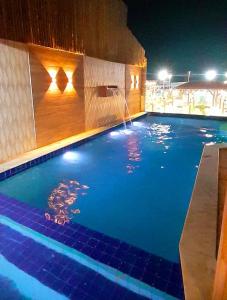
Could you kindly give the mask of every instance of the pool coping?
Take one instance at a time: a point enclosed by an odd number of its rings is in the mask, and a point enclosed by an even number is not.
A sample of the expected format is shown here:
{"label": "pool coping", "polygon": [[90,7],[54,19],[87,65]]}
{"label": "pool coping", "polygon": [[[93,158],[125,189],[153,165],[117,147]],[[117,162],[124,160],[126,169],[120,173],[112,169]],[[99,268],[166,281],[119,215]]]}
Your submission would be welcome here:
{"label": "pool coping", "polygon": [[[46,146],[34,149],[23,154],[15,158],[0,164],[0,182],[16,174],[43,162],[62,153],[66,151],[74,148],[98,136],[106,133],[114,129],[122,126],[125,123],[123,122],[110,126],[102,127],[95,129],[91,130],[83,133],[72,136],[56,142]],[[131,116],[131,120],[138,119],[148,114],[145,112],[141,112]],[[130,118],[126,118],[126,123],[130,122]]]}
{"label": "pool coping", "polygon": [[186,300],[193,300],[204,299],[208,300],[212,298],[212,291],[215,273],[216,264],[217,234],[218,195],[218,182],[219,160],[219,150],[227,147],[226,143],[220,144],[205,146],[202,155],[199,168],[194,187],[183,230],[179,246],[183,278],[185,297]]}
{"label": "pool coping", "polygon": [[150,115],[154,116],[169,117],[173,117],[191,119],[199,119],[223,121],[227,121],[227,116],[220,116],[202,115],[190,114],[178,113],[174,113],[156,112],[152,112],[148,111],[147,114]]}

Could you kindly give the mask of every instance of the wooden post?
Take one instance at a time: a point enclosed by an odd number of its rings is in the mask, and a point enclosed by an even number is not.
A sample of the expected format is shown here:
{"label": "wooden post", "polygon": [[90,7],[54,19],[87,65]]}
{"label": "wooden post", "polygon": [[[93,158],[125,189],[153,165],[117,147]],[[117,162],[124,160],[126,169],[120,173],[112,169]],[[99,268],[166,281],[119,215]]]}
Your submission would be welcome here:
{"label": "wooden post", "polygon": [[214,285],[213,294],[212,300],[227,300],[227,200],[227,196],[225,196],[225,202],[223,216],[222,221],[221,234],[218,252],[218,256],[216,269]]}

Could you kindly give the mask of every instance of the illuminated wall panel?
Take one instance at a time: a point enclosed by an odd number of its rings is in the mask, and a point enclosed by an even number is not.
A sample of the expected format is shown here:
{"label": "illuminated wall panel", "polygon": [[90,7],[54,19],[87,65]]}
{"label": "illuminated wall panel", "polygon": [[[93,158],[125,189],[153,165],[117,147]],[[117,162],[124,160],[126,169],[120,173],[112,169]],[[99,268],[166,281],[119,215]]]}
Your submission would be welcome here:
{"label": "illuminated wall panel", "polygon": [[[90,57],[85,57],[84,61],[84,65],[85,103],[86,119],[85,124],[86,130],[108,125],[121,121],[125,118],[125,65],[123,64],[110,62]],[[115,94],[110,97],[99,97],[98,86],[104,86],[107,85],[114,85],[118,87],[113,93]]]}
{"label": "illuminated wall panel", "polygon": [[84,83],[83,78],[83,55],[79,55],[72,53],[33,45],[29,46],[31,70],[32,88],[34,104],[35,122],[37,141],[38,147],[46,145],[71,136],[82,132],[85,130],[84,99],[84,92],[83,87]]}

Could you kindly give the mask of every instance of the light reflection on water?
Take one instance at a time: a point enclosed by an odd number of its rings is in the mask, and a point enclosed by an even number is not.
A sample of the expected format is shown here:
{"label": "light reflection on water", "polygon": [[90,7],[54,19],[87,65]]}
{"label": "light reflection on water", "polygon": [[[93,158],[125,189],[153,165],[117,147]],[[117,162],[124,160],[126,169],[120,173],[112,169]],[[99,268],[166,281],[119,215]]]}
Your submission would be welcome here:
{"label": "light reflection on water", "polygon": [[[142,160],[142,150],[140,149],[139,142],[139,137],[140,129],[145,130],[145,138],[149,138],[152,143],[159,144],[163,145],[166,150],[170,147],[165,145],[165,141],[174,139],[171,135],[172,133],[171,126],[169,125],[157,124],[155,123],[150,126],[148,126],[141,122],[133,122],[133,131],[128,137],[127,141],[128,159],[129,163],[126,166],[127,172],[128,174],[132,174],[135,170],[135,169],[139,168],[139,164]],[[165,150],[164,153],[168,153]],[[161,166],[162,169],[165,166]]]}
{"label": "light reflection on water", "polygon": [[[174,129],[168,124],[159,124],[155,123],[148,125],[142,122],[133,122],[133,125],[128,128],[110,132],[109,136],[113,138],[120,138],[126,139],[127,157],[126,168],[127,174],[133,174],[140,166],[142,159],[142,151],[140,148],[140,136],[142,131],[145,138],[150,140],[150,142],[159,145],[163,149],[162,153],[167,154],[171,146],[170,142],[173,139],[183,139],[187,136],[193,135],[194,132],[187,133],[186,135],[176,135]],[[79,196],[86,196],[86,191],[89,187],[85,185],[81,185],[78,181],[74,180],[61,181],[58,186],[52,191],[48,199],[48,210],[45,214],[46,219],[61,225],[69,223],[73,216],[80,213],[80,209],[74,208]],[[199,131],[203,137],[209,139],[215,136],[209,132],[213,129],[203,127],[199,129]],[[75,159],[76,153],[67,151],[63,156],[64,159],[70,160]],[[214,145],[216,142],[207,142],[203,141],[202,144],[207,145]],[[165,168],[165,165],[160,165],[161,170]],[[198,168],[197,163],[194,168]]]}
{"label": "light reflection on water", "polygon": [[75,180],[66,180],[68,181],[61,182],[51,193],[48,199],[48,203],[49,209],[45,214],[46,219],[54,222],[58,224],[63,225],[69,222],[75,214],[79,214],[81,210],[73,208],[73,206],[76,202],[80,196],[86,196],[86,190],[90,188],[86,185],[82,185]]}
{"label": "light reflection on water", "polygon": [[128,136],[127,144],[128,158],[129,163],[126,165],[127,173],[130,174],[134,172],[136,168],[139,168],[139,164],[138,164],[141,160],[141,151],[139,147],[138,137],[136,133],[134,132],[133,134]]}

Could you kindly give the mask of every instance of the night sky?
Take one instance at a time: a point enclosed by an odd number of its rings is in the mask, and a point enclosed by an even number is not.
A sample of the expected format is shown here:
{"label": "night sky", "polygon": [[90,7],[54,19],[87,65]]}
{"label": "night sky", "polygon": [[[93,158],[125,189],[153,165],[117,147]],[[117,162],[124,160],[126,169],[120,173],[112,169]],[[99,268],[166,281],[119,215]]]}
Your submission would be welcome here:
{"label": "night sky", "polygon": [[128,25],[129,27],[145,49],[148,62],[148,72],[156,73],[162,67],[166,67],[176,74],[180,74],[190,70],[196,73],[202,73],[209,68],[214,68],[221,72],[227,71],[227,0],[202,0],[174,0],[170,1],[152,0],[124,0],[128,7]]}

